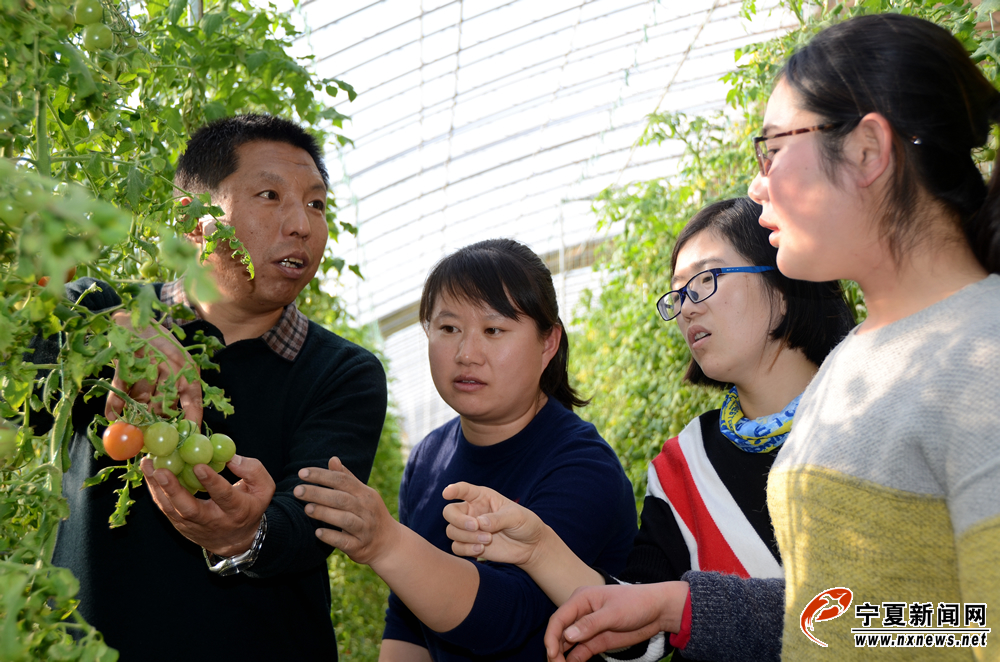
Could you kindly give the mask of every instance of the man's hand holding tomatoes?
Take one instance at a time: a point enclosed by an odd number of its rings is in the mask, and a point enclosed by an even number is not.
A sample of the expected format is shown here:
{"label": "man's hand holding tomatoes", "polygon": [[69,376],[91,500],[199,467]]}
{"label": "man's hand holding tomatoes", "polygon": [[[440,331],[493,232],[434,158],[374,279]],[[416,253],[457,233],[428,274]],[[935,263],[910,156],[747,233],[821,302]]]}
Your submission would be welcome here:
{"label": "man's hand holding tomatoes", "polygon": [[[126,312],[118,312],[112,315],[112,320],[117,324],[148,340],[151,346],[163,355],[158,357],[156,383],[151,384],[146,380],[140,380],[130,385],[125,383],[117,366],[112,382],[112,386],[128,394],[132,399],[144,404],[153,403],[153,411],[162,415],[162,408],[159,402],[152,401],[159,385],[188,366],[198,369],[187,352],[169,331],[155,321],[139,332],[133,328],[130,314]],[[178,402],[187,419],[200,426],[203,413],[201,384],[196,381],[190,382],[181,375],[177,380]],[[121,415],[125,404],[124,400],[113,392],[109,392],[105,408],[105,415],[109,420],[113,420]]]}
{"label": "man's hand holding tomatoes", "polygon": [[195,474],[211,498],[198,500],[184,488],[173,473],[166,469],[154,469],[152,461],[144,457],[140,466],[146,478],[146,484],[156,504],[183,536],[219,556],[227,557],[242,553],[251,547],[263,514],[270,503],[275,490],[275,483],[261,462],[256,459],[234,455],[226,466],[242,480],[232,485],[204,463],[194,466]]}

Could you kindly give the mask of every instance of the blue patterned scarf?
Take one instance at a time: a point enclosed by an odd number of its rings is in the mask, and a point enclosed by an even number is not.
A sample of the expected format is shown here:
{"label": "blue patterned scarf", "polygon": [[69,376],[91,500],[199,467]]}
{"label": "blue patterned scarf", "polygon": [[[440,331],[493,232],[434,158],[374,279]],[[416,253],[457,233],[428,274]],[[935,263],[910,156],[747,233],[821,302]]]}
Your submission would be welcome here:
{"label": "blue patterned scarf", "polygon": [[767,453],[781,446],[790,432],[793,420],[801,395],[797,396],[778,413],[751,420],[745,417],[741,408],[736,387],[734,385],[726,394],[720,413],[720,431],[743,451],[753,453]]}

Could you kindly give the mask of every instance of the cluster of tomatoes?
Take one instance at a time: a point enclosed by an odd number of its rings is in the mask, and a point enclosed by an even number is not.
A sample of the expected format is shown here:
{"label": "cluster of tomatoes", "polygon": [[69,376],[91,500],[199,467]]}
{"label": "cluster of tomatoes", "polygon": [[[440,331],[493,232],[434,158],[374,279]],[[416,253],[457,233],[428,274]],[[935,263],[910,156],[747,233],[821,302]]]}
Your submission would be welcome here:
{"label": "cluster of tomatoes", "polygon": [[[94,53],[112,48],[114,41],[114,31],[104,22],[105,16],[105,8],[100,0],[76,0],[72,9],[64,6],[57,2],[52,5],[50,9],[54,23],[63,26],[70,31],[74,30],[77,25],[83,26],[83,46],[86,50]],[[136,47],[134,38],[130,36],[123,38],[122,44],[127,51]]]}
{"label": "cluster of tomatoes", "polygon": [[133,458],[145,448],[157,469],[164,468],[175,474],[181,484],[192,494],[205,489],[193,472],[193,467],[198,464],[206,464],[219,473],[236,452],[235,442],[226,434],[216,433],[209,437],[200,433],[196,425],[185,419],[174,424],[164,421],[156,422],[143,429],[124,421],[117,421],[108,426],[103,436],[103,447],[112,460],[123,461]]}

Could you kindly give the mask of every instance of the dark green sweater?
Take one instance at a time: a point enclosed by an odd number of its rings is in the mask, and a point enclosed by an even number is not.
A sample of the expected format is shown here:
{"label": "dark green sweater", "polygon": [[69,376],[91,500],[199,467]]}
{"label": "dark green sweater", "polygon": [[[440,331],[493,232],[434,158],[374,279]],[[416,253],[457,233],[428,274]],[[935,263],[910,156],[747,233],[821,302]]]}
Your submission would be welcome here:
{"label": "dark green sweater", "polygon": [[[83,430],[96,414],[103,412],[104,397],[74,407],[75,434],[71,446],[72,465],[63,482],[72,515],[60,527],[54,562],[71,569],[81,583],[80,610],[87,620],[103,632],[108,643],[120,651],[123,662],[162,660],[333,660],[338,656],[330,614],[331,600],[326,558],[333,549],[315,538],[315,521],[304,515],[303,504],[292,495],[300,467],[325,465],[335,455],[362,481],[369,477],[386,409],[386,382],[382,366],[372,354],[311,322],[305,342],[294,362],[281,357],[259,339],[242,340],[217,352],[214,358],[221,370],[201,372],[207,383],[224,388],[236,411],[228,417],[207,409],[204,418],[213,431],[228,434],[235,440],[239,454],[261,460],[278,485],[267,512],[268,532],[251,576],[218,577],[208,571],[200,547],[182,537],[154,504],[145,486],[133,491],[134,504],[125,527],[109,530],[108,518],[115,508],[117,479],[81,491],[81,482],[112,462],[105,457],[97,460]],[[103,293],[89,295],[85,303],[95,311],[117,304],[118,296],[107,287]],[[183,326],[189,343],[198,329],[222,338],[216,327],[199,319]],[[92,281],[83,279],[67,286],[69,296],[79,295]],[[236,478],[226,470],[222,474],[232,482]]]}

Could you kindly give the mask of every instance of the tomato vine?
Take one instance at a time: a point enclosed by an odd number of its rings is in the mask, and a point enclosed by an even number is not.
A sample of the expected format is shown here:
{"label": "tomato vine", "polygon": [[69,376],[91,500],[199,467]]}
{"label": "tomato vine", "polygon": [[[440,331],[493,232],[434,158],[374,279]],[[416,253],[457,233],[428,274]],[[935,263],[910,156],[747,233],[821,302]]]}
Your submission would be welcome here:
{"label": "tomato vine", "polygon": [[[268,112],[300,122],[335,147],[350,142],[340,132],[344,118],[335,104],[355,97],[353,87],[339,80],[318,78],[287,52],[296,31],[286,16],[248,0],[185,1],[35,0],[0,0],[0,299],[0,523],[0,660],[111,660],[117,655],[75,611],[78,585],[70,572],[50,565],[57,523],[69,514],[61,493],[62,473],[67,469],[72,407],[77,398],[104,397],[110,387],[105,369],[115,361],[128,379],[155,376],[156,349],[109,320],[110,311],[95,313],[64,297],[63,284],[74,276],[94,276],[118,290],[135,327],[144,327],[158,314],[184,315],[182,309],[166,310],[148,283],[148,278],[172,279],[182,272],[198,298],[212,297],[215,284],[200,266],[200,256],[184,237],[202,215],[222,215],[205,194],[184,208],[175,202],[172,167],[192,131],[212,119],[244,112]],[[179,376],[197,380],[196,368],[211,370],[212,339],[201,339],[192,365],[161,387],[164,403],[171,402]],[[235,252],[254,274],[250,257],[225,223],[217,223],[208,248]],[[134,459],[125,463],[119,506],[111,519],[123,517],[141,475]],[[310,289],[308,307],[334,322],[343,310],[336,299],[315,286]],[[321,268],[334,278],[345,265],[332,243]],[[225,411],[231,408],[221,390],[204,387],[204,404]],[[326,208],[330,236],[355,230],[337,220],[334,200]],[[49,338],[53,355],[40,358],[40,339]]]}

